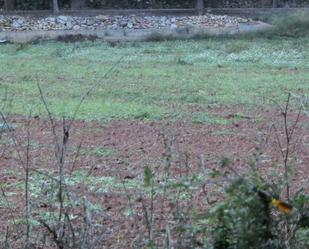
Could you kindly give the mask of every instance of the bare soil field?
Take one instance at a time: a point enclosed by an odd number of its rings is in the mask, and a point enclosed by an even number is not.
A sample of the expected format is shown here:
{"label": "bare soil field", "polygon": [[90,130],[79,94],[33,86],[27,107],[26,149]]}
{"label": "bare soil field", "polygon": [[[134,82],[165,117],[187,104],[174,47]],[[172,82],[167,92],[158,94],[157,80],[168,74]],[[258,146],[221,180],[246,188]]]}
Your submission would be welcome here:
{"label": "bare soil field", "polygon": [[[194,193],[192,207],[200,212],[209,209],[209,200],[216,201],[220,199],[222,189],[217,186],[209,176],[222,169],[220,165],[222,158],[230,158],[232,166],[234,171],[243,174],[251,169],[249,160],[259,157],[258,170],[267,181],[272,181],[271,170],[276,176],[283,173],[282,157],[278,143],[276,133],[284,144],[284,134],[282,114],[279,110],[256,109],[250,111],[250,115],[246,116],[237,115],[242,109],[214,109],[212,113],[232,120],[229,125],[216,125],[196,124],[184,121],[128,121],[124,120],[116,121],[106,124],[97,122],[75,121],[71,127],[66,158],[68,159],[65,165],[66,171],[85,172],[94,179],[106,179],[101,184],[87,185],[85,190],[92,203],[101,207],[104,214],[99,222],[104,227],[102,236],[102,248],[131,248],[135,240],[147,230],[143,218],[142,205],[139,182],[143,182],[144,166],[148,164],[159,177],[164,173],[166,150],[171,149],[171,179],[180,179],[187,175],[205,173],[205,178],[197,185]],[[2,140],[13,141],[12,137],[17,138],[16,143],[6,144],[1,143],[0,156],[1,185],[5,186],[5,191],[12,194],[7,196],[10,203],[14,203],[14,208],[1,206],[1,233],[5,233],[8,223],[23,213],[24,195],[22,184],[24,180],[24,169],[28,147],[31,171],[57,172],[57,164],[54,157],[53,136],[50,121],[39,117],[30,119],[20,116],[12,116],[8,121],[17,127],[15,132],[1,134]],[[309,155],[308,117],[301,115],[293,137],[293,150],[290,154],[297,159],[294,166],[297,172],[292,181],[292,189],[298,189],[301,185],[308,193]],[[160,194],[155,197],[154,207],[155,214],[155,223],[159,231],[172,221],[172,214],[175,210],[172,202]],[[126,213],[129,208],[136,210],[136,216],[134,220]],[[84,184],[76,182],[71,187],[78,191]],[[61,133],[62,121],[56,123],[57,131]],[[47,204],[41,203],[41,211],[50,209]],[[186,155],[188,167],[184,167],[182,157]],[[120,183],[132,183],[132,187],[122,187]],[[201,154],[206,159],[203,167],[200,163]],[[291,121],[298,117],[295,113],[288,116]],[[232,174],[229,169],[225,169],[224,176]],[[171,142],[171,147],[167,148],[167,141]],[[29,136],[31,145],[26,145]],[[156,236],[164,236],[159,232]]]}

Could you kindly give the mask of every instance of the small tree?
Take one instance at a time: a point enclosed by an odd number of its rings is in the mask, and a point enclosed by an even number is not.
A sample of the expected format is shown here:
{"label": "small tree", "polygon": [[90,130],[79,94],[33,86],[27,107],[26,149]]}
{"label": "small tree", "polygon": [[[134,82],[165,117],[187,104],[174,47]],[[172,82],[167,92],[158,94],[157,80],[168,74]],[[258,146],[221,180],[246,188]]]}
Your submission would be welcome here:
{"label": "small tree", "polygon": [[198,15],[203,15],[204,13],[204,0],[196,0],[196,10]]}
{"label": "small tree", "polygon": [[53,13],[57,14],[58,12],[59,14],[59,7],[58,0],[53,0],[52,3]]}
{"label": "small tree", "polygon": [[71,9],[81,9],[86,7],[87,5],[86,0],[71,0]]}
{"label": "small tree", "polygon": [[4,8],[6,11],[13,10],[14,10],[15,4],[15,0],[4,0]]}
{"label": "small tree", "polygon": [[272,2],[272,6],[273,8],[277,8],[278,6],[278,0],[273,0]]}

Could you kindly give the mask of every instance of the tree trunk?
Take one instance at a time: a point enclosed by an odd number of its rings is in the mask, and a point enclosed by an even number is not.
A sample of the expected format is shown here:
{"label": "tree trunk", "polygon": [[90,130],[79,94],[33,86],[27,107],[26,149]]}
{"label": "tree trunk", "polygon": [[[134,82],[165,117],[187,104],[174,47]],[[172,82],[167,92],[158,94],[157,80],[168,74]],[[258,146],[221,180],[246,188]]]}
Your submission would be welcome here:
{"label": "tree trunk", "polygon": [[206,3],[206,7],[209,8],[216,8],[217,6],[217,0],[207,0]]}
{"label": "tree trunk", "polygon": [[4,0],[4,9],[7,11],[14,10],[15,4],[15,0]]}
{"label": "tree trunk", "polygon": [[124,8],[129,8],[129,0],[125,0],[123,1],[124,3],[123,2]]}
{"label": "tree trunk", "polygon": [[278,0],[273,0],[272,2],[272,6],[273,8],[277,8],[278,6]]}
{"label": "tree trunk", "polygon": [[157,7],[157,3],[156,0],[152,0],[150,1],[151,7],[152,8],[156,8]]}
{"label": "tree trunk", "polygon": [[55,14],[59,13],[59,7],[58,0],[54,0],[52,1],[53,13]]}
{"label": "tree trunk", "polygon": [[71,9],[83,9],[83,8],[87,7],[86,0],[71,0]]}
{"label": "tree trunk", "polygon": [[195,7],[198,15],[203,15],[204,13],[204,0],[196,0],[196,5]]}

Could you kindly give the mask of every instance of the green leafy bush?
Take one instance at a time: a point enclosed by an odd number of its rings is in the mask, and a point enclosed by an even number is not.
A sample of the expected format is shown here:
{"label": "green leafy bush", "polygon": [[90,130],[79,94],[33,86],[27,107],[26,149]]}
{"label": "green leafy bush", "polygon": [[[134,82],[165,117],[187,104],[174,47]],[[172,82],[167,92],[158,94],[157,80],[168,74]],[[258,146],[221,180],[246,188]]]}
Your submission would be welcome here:
{"label": "green leafy bush", "polygon": [[259,195],[258,189],[263,185],[261,182],[261,186],[254,184],[249,180],[245,178],[238,178],[227,188],[225,200],[211,209],[210,218],[214,225],[212,232],[214,240],[214,248],[218,249],[229,248],[275,248],[274,245],[275,242],[273,233],[271,228],[272,224],[270,212],[270,207],[268,199]]}
{"label": "green leafy bush", "polygon": [[271,22],[275,27],[276,28],[272,31],[272,34],[280,36],[293,37],[298,37],[305,36],[309,35],[309,12],[308,10],[304,10],[304,11],[278,17],[273,18]]}
{"label": "green leafy bush", "polygon": [[212,226],[211,231],[214,249],[234,249],[245,248],[260,249],[307,248],[309,241],[308,236],[308,214],[309,196],[305,194],[303,190],[301,190],[291,198],[290,204],[294,207],[290,214],[285,214],[276,209],[272,204],[272,200],[279,194],[272,192],[274,187],[263,182],[260,177],[251,171],[248,175],[239,177],[235,180],[226,188],[224,200],[212,208],[209,214],[209,221]]}

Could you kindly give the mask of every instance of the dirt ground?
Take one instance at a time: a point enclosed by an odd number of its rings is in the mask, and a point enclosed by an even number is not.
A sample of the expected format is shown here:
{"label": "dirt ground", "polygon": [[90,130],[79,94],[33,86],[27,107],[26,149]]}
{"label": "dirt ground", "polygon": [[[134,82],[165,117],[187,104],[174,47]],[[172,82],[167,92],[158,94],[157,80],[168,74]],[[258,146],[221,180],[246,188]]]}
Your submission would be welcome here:
{"label": "dirt ground", "polygon": [[[257,168],[265,178],[271,181],[270,171],[276,172],[277,176],[283,174],[283,165],[281,152],[278,143],[279,138],[283,152],[285,141],[283,119],[282,113],[276,110],[251,110],[249,115],[239,115],[239,110],[232,109],[216,110],[215,115],[227,119],[230,123],[226,125],[213,125],[183,121],[159,121],[129,120],[113,121],[109,123],[74,121],[70,130],[66,165],[67,169],[84,170],[97,177],[112,177],[122,181],[134,180],[143,182],[144,165],[150,166],[158,177],[163,174],[167,147],[166,143],[171,144],[169,148],[171,153],[171,173],[173,178],[180,178],[189,172],[198,174],[201,170],[207,174],[221,169],[220,164],[222,158],[226,157],[230,159],[233,170],[240,175],[249,170],[249,160],[258,155]],[[15,186],[24,182],[24,168],[26,160],[27,137],[30,137],[30,143],[29,164],[32,169],[46,169],[50,171],[57,171],[54,155],[53,138],[50,121],[40,117],[29,119],[19,116],[10,116],[7,121],[17,126],[15,132],[1,134],[0,157],[0,174],[3,190],[10,192]],[[141,199],[132,193],[132,205],[138,210],[135,222],[123,214],[129,207],[128,197],[122,190],[96,194],[89,192],[89,197],[93,202],[102,206],[104,211],[101,223],[104,227],[103,248],[132,248],[132,241],[137,240],[137,234],[143,233],[144,229]],[[291,149],[291,161],[295,170],[293,181],[292,192],[303,187],[308,193],[309,155],[309,118],[301,114],[298,123],[294,130]],[[3,234],[13,216],[17,217],[23,212],[24,196],[22,192],[7,196],[7,200],[13,205],[9,209],[8,205],[0,205],[0,229]],[[205,210],[209,205],[209,199],[217,199],[218,190],[205,179],[205,184],[198,187],[194,194],[194,209]],[[159,199],[155,202],[156,220],[160,225],[160,213],[167,221],[173,211],[170,203],[166,200]],[[56,121],[56,132],[61,133],[62,121]],[[291,113],[289,117],[291,127],[298,115]],[[183,158],[185,154],[188,162],[189,167],[183,167]],[[76,156],[80,144],[84,152]],[[205,164],[201,166],[200,159],[202,155],[205,160]],[[15,175],[7,171],[20,173]]]}

